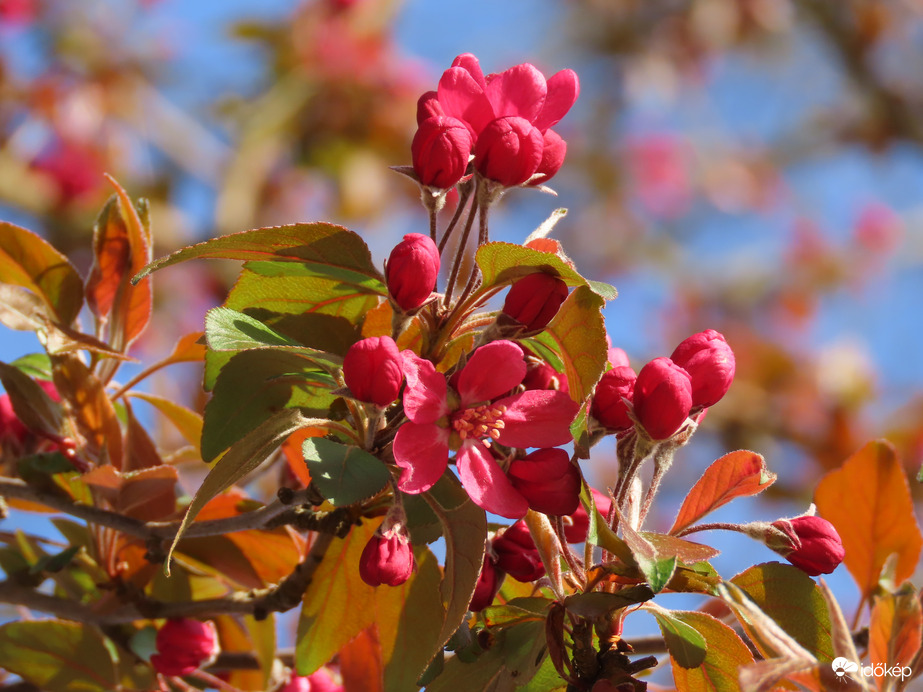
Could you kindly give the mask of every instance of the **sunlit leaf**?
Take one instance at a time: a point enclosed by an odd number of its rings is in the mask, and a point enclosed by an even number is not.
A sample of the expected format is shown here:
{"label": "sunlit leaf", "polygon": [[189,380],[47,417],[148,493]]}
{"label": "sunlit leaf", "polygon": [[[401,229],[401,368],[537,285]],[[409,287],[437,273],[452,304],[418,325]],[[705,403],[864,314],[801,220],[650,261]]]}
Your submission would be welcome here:
{"label": "sunlit leaf", "polygon": [[889,667],[897,665],[906,665],[914,660],[921,647],[921,637],[923,637],[923,611],[918,594],[911,587],[897,594],[884,594],[877,598],[871,614],[871,620],[869,626],[869,660],[875,663],[883,663]]}
{"label": "sunlit leaf", "polygon": [[688,493],[669,533],[676,533],[689,526],[710,512],[722,506],[737,497],[755,495],[771,485],[777,476],[767,470],[762,455],[742,449],[726,454],[712,463]]}
{"label": "sunlit leaf", "polygon": [[674,664],[684,669],[690,669],[697,668],[704,663],[706,656],[706,638],[697,629],[680,618],[678,613],[653,605],[649,605],[644,608],[653,615],[657,621],[664,639],[668,651]]}
{"label": "sunlit leaf", "polygon": [[720,553],[710,546],[686,540],[665,534],[650,532],[641,532],[642,536],[653,545],[658,555],[665,558],[674,556],[685,564],[690,565],[708,560]]}
{"label": "sunlit leaf", "polygon": [[571,292],[546,330],[535,339],[541,342],[547,343],[560,354],[568,384],[570,397],[575,401],[582,402],[589,396],[603,372],[607,359],[606,331],[601,311],[605,301],[584,285]]}
{"label": "sunlit leaf", "polygon": [[340,649],[338,659],[345,692],[384,692],[384,668],[380,643],[378,639],[377,627],[372,625],[359,633],[355,638]]}
{"label": "sunlit leaf", "polygon": [[77,623],[46,620],[42,621],[12,622],[0,626],[0,667],[49,692],[110,692],[117,688],[118,676],[112,648],[94,628]]}
{"label": "sunlit leaf", "polygon": [[706,613],[686,611],[672,611],[673,622],[680,622],[696,631],[704,640],[706,645],[705,656],[699,665],[691,668],[681,665],[670,649],[673,675],[677,690],[688,692],[737,692],[741,689],[738,680],[738,672],[741,666],[752,663],[754,659],[748,648],[737,634],[728,626]]}
{"label": "sunlit leaf", "polygon": [[153,406],[162,414],[171,421],[186,441],[197,449],[199,448],[202,432],[203,423],[201,415],[169,399],[143,392],[133,392],[130,397],[145,401]]}
{"label": "sunlit leaf", "polygon": [[820,481],[815,492],[818,513],[833,524],[841,538],[845,549],[845,564],[856,581],[865,599],[876,589],[883,567],[891,554],[896,554],[895,580],[899,584],[910,578],[916,568],[923,542],[903,468],[892,445],[886,440],[870,442],[844,462],[841,468],[830,472]]}
{"label": "sunlit leaf", "polygon": [[10,402],[17,417],[27,428],[53,434],[61,434],[63,430],[63,420],[61,406],[50,397],[40,385],[18,368],[0,361],[0,382],[10,398]]}
{"label": "sunlit leaf", "polygon": [[9,284],[27,289],[40,298],[60,323],[69,325],[77,318],[83,303],[83,287],[81,278],[66,257],[41,238],[30,231],[0,220],[0,284]]}
{"label": "sunlit leaf", "polygon": [[593,591],[571,595],[564,599],[565,608],[571,613],[578,616],[593,619],[621,608],[651,600],[654,596],[654,592],[646,585],[638,585],[624,588],[615,593]]}
{"label": "sunlit leaf", "polygon": [[677,558],[675,554],[661,554],[655,545],[643,535],[632,528],[629,521],[622,517],[620,523],[621,532],[625,542],[629,547],[635,562],[641,570],[654,593],[659,593],[667,584],[675,571],[677,564]]}
{"label": "sunlit leaf", "polygon": [[341,506],[350,505],[372,497],[384,487],[390,478],[390,473],[385,465],[377,458],[359,447],[340,444],[323,438],[307,438],[302,445],[304,457],[315,485],[323,496],[334,505]]}
{"label": "sunlit leaf", "polygon": [[82,476],[83,482],[95,488],[100,497],[104,498],[115,510],[125,515],[144,521],[153,521],[162,520],[176,511],[176,486],[178,475],[175,468],[163,465],[122,474],[110,465],[96,467]]}
{"label": "sunlit leaf", "polygon": [[[831,633],[832,624],[825,600],[816,583],[799,569],[790,565],[771,562],[751,567],[735,576],[731,581],[748,595],[753,603],[805,649],[822,662],[833,661],[834,655]],[[751,627],[760,627],[759,623],[752,625],[743,622],[745,630],[751,632]],[[775,652],[764,651],[768,658]]]}

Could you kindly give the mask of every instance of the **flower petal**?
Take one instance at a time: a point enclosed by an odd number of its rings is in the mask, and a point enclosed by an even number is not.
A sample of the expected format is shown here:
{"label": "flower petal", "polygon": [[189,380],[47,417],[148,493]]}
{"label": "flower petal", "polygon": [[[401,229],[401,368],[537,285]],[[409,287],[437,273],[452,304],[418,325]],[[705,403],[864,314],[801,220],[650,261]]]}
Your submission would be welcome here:
{"label": "flower petal", "polygon": [[407,383],[403,396],[404,411],[413,423],[424,424],[433,423],[449,412],[447,401],[447,387],[445,376],[437,371],[431,362],[421,358],[408,349],[401,353],[405,376]]}
{"label": "flower petal", "polygon": [[466,123],[475,137],[495,116],[483,89],[468,70],[462,67],[451,67],[443,73],[438,86],[438,98],[447,116],[454,117]]}
{"label": "flower petal", "polygon": [[520,384],[525,377],[527,368],[521,348],[513,342],[505,340],[498,340],[477,348],[459,374],[457,386],[463,408],[472,404],[491,400],[508,392]]}
{"label": "flower petal", "polygon": [[478,441],[471,441],[463,444],[456,455],[457,467],[462,484],[475,503],[484,509],[495,514],[512,519],[524,517],[528,509],[528,502],[513,486],[506,475],[484,445]]}
{"label": "flower petal", "polygon": [[401,491],[413,494],[424,492],[434,485],[446,470],[448,463],[448,430],[432,424],[419,425],[408,421],[399,428],[393,442],[392,448],[396,464],[403,470],[398,486]]}
{"label": "flower petal", "polygon": [[484,76],[477,57],[470,53],[466,53],[458,56],[452,61],[452,67],[459,67],[467,70],[475,81],[482,89],[486,88],[486,84]]}
{"label": "flower petal", "polygon": [[505,406],[507,409],[502,418],[504,426],[499,432],[498,442],[504,445],[521,448],[538,447],[553,447],[565,444],[573,440],[569,427],[580,407],[564,392],[549,390],[529,390],[522,393],[495,402],[496,407]]}
{"label": "flower petal", "polygon": [[547,93],[542,110],[532,124],[543,133],[562,119],[574,104],[579,94],[579,79],[573,70],[567,69],[554,74],[547,82]]}
{"label": "flower petal", "polygon": [[508,69],[494,77],[488,84],[484,91],[496,117],[513,116],[521,117],[531,122],[542,112],[547,90],[546,81],[541,72],[528,62]]}

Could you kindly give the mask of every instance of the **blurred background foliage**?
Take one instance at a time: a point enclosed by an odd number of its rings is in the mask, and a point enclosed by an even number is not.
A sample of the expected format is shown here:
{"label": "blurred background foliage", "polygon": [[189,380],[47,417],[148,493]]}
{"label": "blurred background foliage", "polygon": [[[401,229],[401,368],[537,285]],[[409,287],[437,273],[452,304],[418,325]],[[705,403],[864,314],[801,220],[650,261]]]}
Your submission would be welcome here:
{"label": "blurred background foliage", "polygon": [[[669,490],[681,496],[710,461],[728,449],[749,448],[763,453],[780,478],[772,491],[794,515],[805,508],[817,479],[874,436],[894,441],[911,474],[923,459],[923,366],[920,355],[923,242],[919,231],[923,182],[923,1],[910,0],[513,0],[503,3],[475,0],[461,7],[424,0],[339,0],[191,3],[174,0],[0,0],[0,217],[41,233],[86,271],[94,216],[111,191],[101,175],[109,171],[133,195],[151,199],[156,256],[215,235],[295,221],[330,220],[362,233],[380,259],[405,232],[426,230],[414,186],[387,166],[409,164],[416,100],[461,51],[476,53],[487,71],[531,61],[548,74],[568,66],[579,73],[583,91],[575,109],[557,128],[569,143],[568,161],[553,182],[558,199],[527,190],[510,192],[493,222],[494,237],[519,242],[558,205],[571,210],[554,232],[585,276],[617,285],[621,296],[605,310],[612,343],[627,350],[636,369],[695,331],[713,327],[724,333],[738,356],[737,378],[728,396],[709,413],[687,458],[668,478]],[[201,328],[204,311],[222,301],[238,269],[225,262],[176,266],[155,279],[156,325],[134,349],[142,361],[165,354],[181,334]],[[603,449],[587,473],[599,488],[614,480],[614,451]],[[201,397],[197,374],[156,385],[189,402]],[[19,343],[0,343],[0,359],[18,356]]]}

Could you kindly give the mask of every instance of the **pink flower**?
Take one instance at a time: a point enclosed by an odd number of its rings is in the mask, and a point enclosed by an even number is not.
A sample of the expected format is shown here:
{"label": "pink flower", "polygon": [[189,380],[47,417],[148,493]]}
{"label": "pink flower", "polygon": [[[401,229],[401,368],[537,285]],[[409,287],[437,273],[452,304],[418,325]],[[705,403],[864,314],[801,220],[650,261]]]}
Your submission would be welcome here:
{"label": "pink flower", "polygon": [[638,375],[633,392],[634,413],[645,430],[653,440],[666,440],[678,431],[689,415],[692,405],[692,383],[688,373],[669,358],[661,357],[653,360],[644,366]]}
{"label": "pink flower", "polygon": [[528,508],[528,501],[514,487],[491,453],[490,441],[517,448],[551,447],[567,443],[572,439],[569,426],[579,409],[566,393],[547,390],[532,390],[505,396],[521,383],[527,372],[521,348],[511,341],[499,340],[478,348],[453,380],[453,387],[449,387],[444,375],[437,372],[432,363],[405,350],[404,370],[407,381],[403,399],[405,413],[410,420],[399,428],[393,443],[394,459],[403,472],[398,484],[402,492],[422,493],[437,482],[447,467],[450,450],[455,450],[460,481],[476,504],[489,511],[510,518],[523,517]]}
{"label": "pink flower", "polygon": [[532,180],[529,185],[538,185],[543,184],[553,177],[562,167],[566,155],[567,147],[566,142],[555,131],[548,129],[543,136],[543,151],[541,161],[534,175],[541,176]]}
{"label": "pink flower", "polygon": [[14,27],[23,27],[34,22],[38,14],[38,4],[37,0],[0,0],[0,28],[4,25]]}
{"label": "pink flower", "polygon": [[523,118],[510,116],[493,120],[479,133],[474,150],[475,157],[474,162],[475,169],[485,177],[500,183],[506,187],[512,187],[525,183],[535,174],[542,160],[544,142],[541,132]]}
{"label": "pink flower", "polygon": [[554,317],[568,295],[568,288],[565,282],[558,277],[544,272],[536,272],[525,276],[513,283],[506,297],[502,312],[523,326],[529,332],[542,331]]}
{"label": "pink flower", "polygon": [[607,360],[613,368],[622,366],[626,367],[630,367],[630,361],[627,354],[623,349],[616,347],[612,347],[610,346],[607,351]]}
{"label": "pink flower", "polygon": [[428,118],[445,116],[445,113],[439,101],[437,92],[433,91],[427,91],[418,99],[416,120],[419,127]]}
{"label": "pink flower", "polygon": [[634,181],[638,197],[645,208],[653,215],[663,218],[675,218],[686,212],[692,197],[692,185],[689,174],[686,151],[678,138],[668,134],[653,134],[640,137],[630,145],[628,151],[628,164],[630,175]]}
{"label": "pink flower", "polygon": [[301,676],[293,675],[289,682],[277,692],[343,692],[344,686],[335,682],[330,672],[325,668],[321,668],[309,676]]}
{"label": "pink flower", "polygon": [[169,676],[181,676],[188,675],[214,658],[220,650],[214,623],[184,618],[174,618],[167,621],[157,632],[155,643],[158,652],[151,657],[150,662],[158,673]]}
{"label": "pink flower", "polygon": [[791,519],[783,519],[773,522],[772,526],[782,531],[790,538],[792,547],[784,549],[774,548],[792,564],[811,576],[832,573],[845,557],[845,551],[839,534],[830,522],[818,516],[801,516]]}
{"label": "pink flower", "polygon": [[694,407],[708,407],[718,402],[730,388],[735,372],[735,357],[724,336],[715,330],[710,329],[690,336],[679,344],[671,356],[671,360],[688,372],[692,383],[692,399]]}
{"label": "pink flower", "polygon": [[421,123],[412,143],[412,157],[414,169],[422,185],[442,189],[452,188],[465,175],[472,145],[472,138],[464,123],[454,118],[438,116],[426,119]]}
{"label": "pink flower", "polygon": [[592,416],[607,429],[614,431],[620,431],[630,429],[634,424],[628,415],[628,408],[624,400],[632,401],[635,384],[637,377],[633,369],[627,366],[617,366],[604,373],[596,386],[592,401],[591,410]]}
{"label": "pink flower", "polygon": [[490,605],[493,601],[502,584],[505,574],[496,565],[496,561],[488,553],[485,557],[475,590],[469,605],[469,610],[475,612],[482,610]]}
{"label": "pink flower", "polygon": [[492,548],[497,557],[497,567],[515,579],[522,582],[530,582],[540,578],[546,573],[538,551],[535,546],[528,528],[523,521],[518,521],[493,540]]}
{"label": "pink flower", "polygon": [[373,536],[366,545],[360,557],[359,568],[360,576],[365,583],[376,587],[382,585],[397,586],[407,581],[411,575],[415,566],[415,561],[409,539],[404,529],[398,524]]}
{"label": "pink flower", "polygon": [[562,516],[572,514],[579,505],[579,496],[581,485],[581,477],[578,469],[571,461],[567,452],[557,448],[538,449],[524,458],[514,460],[509,466],[509,477],[513,485],[527,500],[531,509],[550,515]]}
{"label": "pink flower", "polygon": [[429,298],[435,287],[440,265],[440,258],[438,249],[430,237],[417,233],[405,234],[402,241],[392,251],[386,264],[386,280],[390,298],[401,310],[412,311],[423,305]]}
{"label": "pink flower", "polygon": [[380,407],[386,407],[397,399],[403,379],[403,361],[397,346],[390,336],[365,338],[352,345],[344,358],[343,367],[344,379],[353,396],[359,400],[375,404]]}

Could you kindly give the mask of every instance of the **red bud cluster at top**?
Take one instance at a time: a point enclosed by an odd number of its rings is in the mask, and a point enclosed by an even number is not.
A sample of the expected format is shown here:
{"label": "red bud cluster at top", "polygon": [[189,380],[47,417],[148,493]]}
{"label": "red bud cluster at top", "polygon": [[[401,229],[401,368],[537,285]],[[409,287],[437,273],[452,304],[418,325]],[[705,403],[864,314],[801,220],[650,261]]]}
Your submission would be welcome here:
{"label": "red bud cluster at top", "polygon": [[613,433],[630,429],[633,425],[626,400],[631,403],[635,418],[652,440],[666,440],[678,432],[689,416],[719,401],[729,389],[735,372],[735,360],[733,352],[723,336],[717,331],[710,329],[688,337],[675,350],[671,358],[659,357],[646,364],[636,377],[622,349],[609,348],[609,359],[613,367],[603,375],[596,387],[591,408],[592,416],[604,427]]}
{"label": "red bud cluster at top", "polygon": [[380,407],[386,407],[397,399],[403,379],[403,362],[398,347],[390,336],[364,338],[352,345],[343,360],[343,373],[346,384],[355,398],[361,401],[372,403]]}
{"label": "red bud cluster at top", "polygon": [[772,526],[782,531],[791,539],[793,547],[789,550],[780,551],[789,562],[811,576],[832,573],[845,557],[845,551],[840,536],[830,522],[818,516],[801,516],[791,519],[783,519],[773,522]]}
{"label": "red bud cluster at top", "polygon": [[558,277],[544,272],[536,272],[525,276],[513,283],[506,297],[502,312],[520,324],[528,331],[542,331],[555,315],[568,295],[568,288],[565,282]]}
{"label": "red bud cluster at top", "polygon": [[412,233],[404,236],[403,240],[393,249],[386,264],[386,279],[389,295],[393,303],[400,309],[407,313],[420,307],[428,300],[435,288],[440,266],[440,255],[437,247],[430,237],[420,234]]}
{"label": "red bud cluster at top", "polygon": [[169,676],[183,676],[191,673],[214,658],[219,650],[216,630],[213,623],[184,618],[170,619],[158,630],[155,641],[157,652],[151,658],[151,664],[158,673]]}
{"label": "red bud cluster at top", "polygon": [[[414,155],[414,168],[423,183],[439,187],[454,185],[465,174],[458,164],[464,154],[465,163],[473,149],[475,167],[480,174],[507,187],[525,183],[538,184],[551,178],[562,165],[566,152],[565,141],[550,129],[570,110],[579,93],[578,77],[572,70],[563,70],[546,80],[540,71],[528,63],[515,66],[501,73],[484,76],[477,58],[469,53],[457,57],[441,77],[437,92],[426,92],[419,101],[417,115],[419,129],[414,141],[421,156]],[[464,150],[465,141],[454,129],[459,121],[470,133],[470,148]],[[423,154],[424,149],[430,154],[427,160]]]}
{"label": "red bud cluster at top", "polygon": [[366,545],[360,557],[359,570],[360,576],[364,582],[372,586],[388,585],[397,586],[407,581],[411,575],[415,566],[415,561],[409,539],[402,527],[396,525],[390,529],[375,534]]}

